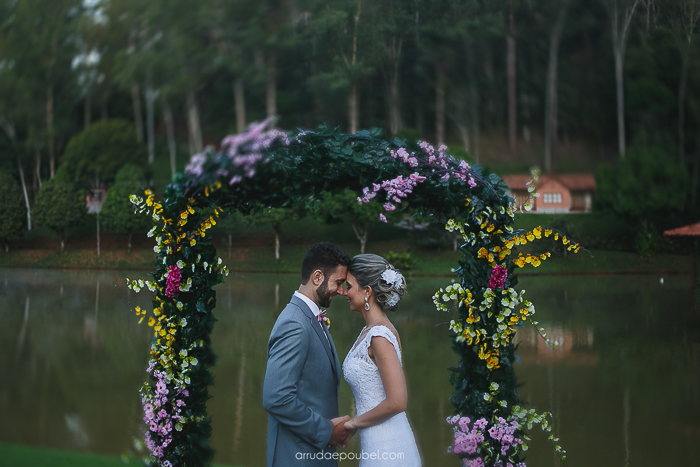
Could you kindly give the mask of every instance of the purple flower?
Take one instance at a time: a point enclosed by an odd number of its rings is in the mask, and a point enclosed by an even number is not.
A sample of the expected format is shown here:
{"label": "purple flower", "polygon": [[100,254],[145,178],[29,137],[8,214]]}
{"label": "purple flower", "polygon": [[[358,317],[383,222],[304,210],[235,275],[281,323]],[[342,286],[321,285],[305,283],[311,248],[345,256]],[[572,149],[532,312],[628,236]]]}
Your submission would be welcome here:
{"label": "purple flower", "polygon": [[380,213],[379,216],[380,220],[385,223],[387,223],[387,219],[383,213]]}

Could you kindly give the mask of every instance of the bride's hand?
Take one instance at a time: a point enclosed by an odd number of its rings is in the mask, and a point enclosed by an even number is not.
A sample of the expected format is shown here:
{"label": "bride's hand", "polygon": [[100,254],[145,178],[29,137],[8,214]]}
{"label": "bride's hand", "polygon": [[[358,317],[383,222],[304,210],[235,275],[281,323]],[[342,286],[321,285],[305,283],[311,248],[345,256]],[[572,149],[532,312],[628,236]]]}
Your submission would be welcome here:
{"label": "bride's hand", "polygon": [[349,432],[350,432],[354,433],[357,429],[357,428],[354,424],[354,419],[352,420],[350,420],[344,423],[345,429]]}

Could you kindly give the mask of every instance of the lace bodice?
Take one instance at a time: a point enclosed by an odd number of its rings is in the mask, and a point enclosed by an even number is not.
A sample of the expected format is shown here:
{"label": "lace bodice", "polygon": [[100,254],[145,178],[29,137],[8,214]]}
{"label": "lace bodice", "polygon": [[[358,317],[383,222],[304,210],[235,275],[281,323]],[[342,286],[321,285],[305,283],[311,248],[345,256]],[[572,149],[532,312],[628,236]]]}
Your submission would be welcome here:
{"label": "lace bodice", "polygon": [[369,356],[368,350],[373,337],[378,336],[383,337],[393,344],[402,365],[402,357],[397,338],[389,328],[383,325],[370,327],[363,338],[361,332],[355,344],[344,360],[343,367],[344,378],[351,387],[356,400],[357,414],[358,416],[377,406],[386,396],[379,372],[376,365]]}
{"label": "lace bodice", "polygon": [[[360,430],[361,447],[363,456],[360,461],[360,467],[419,467],[421,462],[416,443],[405,412],[402,412],[379,424]],[[402,367],[403,363],[401,351],[396,337],[390,329],[382,324],[368,329],[365,335],[361,332],[355,344],[344,360],[343,367],[344,376],[353,391],[356,403],[356,411],[358,416],[374,408],[386,398],[385,392],[378,368],[369,356],[368,351],[373,337],[383,337],[393,344]],[[373,453],[374,457],[366,456]]]}

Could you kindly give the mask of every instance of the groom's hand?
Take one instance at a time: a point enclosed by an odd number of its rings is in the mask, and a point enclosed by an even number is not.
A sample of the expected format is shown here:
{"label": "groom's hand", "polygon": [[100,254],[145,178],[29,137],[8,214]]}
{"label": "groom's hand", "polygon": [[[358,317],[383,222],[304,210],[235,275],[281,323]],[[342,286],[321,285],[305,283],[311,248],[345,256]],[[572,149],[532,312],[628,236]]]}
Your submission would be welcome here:
{"label": "groom's hand", "polygon": [[331,437],[329,443],[330,446],[337,446],[345,449],[347,441],[349,438],[347,431],[345,427],[345,422],[349,421],[350,417],[346,415],[342,417],[338,417],[331,420],[333,424],[333,429]]}

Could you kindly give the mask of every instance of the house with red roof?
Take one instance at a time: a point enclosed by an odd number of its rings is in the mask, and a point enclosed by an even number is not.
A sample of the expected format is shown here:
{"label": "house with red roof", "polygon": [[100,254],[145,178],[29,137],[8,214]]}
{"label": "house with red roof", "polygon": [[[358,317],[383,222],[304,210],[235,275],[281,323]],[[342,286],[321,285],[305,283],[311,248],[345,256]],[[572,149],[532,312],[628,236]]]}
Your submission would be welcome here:
{"label": "house with red roof", "polygon": [[[591,174],[542,174],[534,184],[539,197],[530,199],[533,206],[532,212],[543,213],[584,213],[591,212],[593,199],[595,191],[595,177]],[[502,177],[509,188],[510,194],[515,200],[516,207],[522,205],[527,199],[529,195],[527,182],[533,178],[530,174],[506,175]]]}

